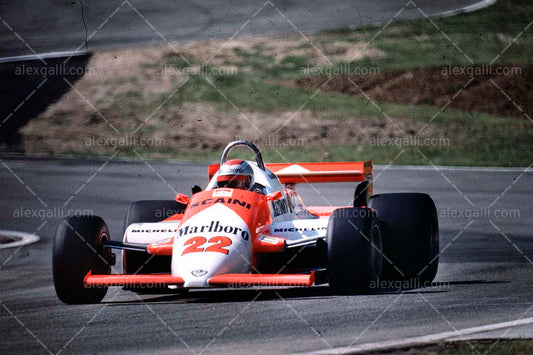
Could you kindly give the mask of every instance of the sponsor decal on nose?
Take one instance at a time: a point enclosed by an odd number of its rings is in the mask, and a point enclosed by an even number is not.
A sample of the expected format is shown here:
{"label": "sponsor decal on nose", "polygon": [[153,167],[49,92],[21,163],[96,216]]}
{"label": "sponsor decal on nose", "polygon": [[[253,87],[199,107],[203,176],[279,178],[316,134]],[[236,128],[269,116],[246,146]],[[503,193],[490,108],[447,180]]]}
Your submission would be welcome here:
{"label": "sponsor decal on nose", "polygon": [[196,277],[201,277],[207,274],[208,272],[207,270],[201,269],[197,269],[192,271],[191,270],[191,274]]}
{"label": "sponsor decal on nose", "polygon": [[187,225],[179,229],[178,233],[178,237],[186,236],[191,234],[214,233],[220,233],[231,234],[239,236],[244,240],[248,240],[250,236],[248,231],[247,231],[242,228],[229,225],[225,225],[220,221],[212,221],[208,224],[202,225]]}
{"label": "sponsor decal on nose", "polygon": [[224,204],[228,204],[241,206],[247,209],[251,209],[251,204],[241,200],[234,198],[229,198],[220,197],[216,198],[210,198],[191,204],[190,208],[194,208],[199,206],[202,205],[208,205],[220,203]]}

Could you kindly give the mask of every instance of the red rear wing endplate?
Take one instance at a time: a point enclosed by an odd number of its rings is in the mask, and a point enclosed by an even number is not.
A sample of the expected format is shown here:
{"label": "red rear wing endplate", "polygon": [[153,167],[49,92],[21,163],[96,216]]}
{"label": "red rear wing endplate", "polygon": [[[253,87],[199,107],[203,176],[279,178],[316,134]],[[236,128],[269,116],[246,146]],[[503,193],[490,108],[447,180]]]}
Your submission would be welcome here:
{"label": "red rear wing endplate", "polygon": [[[272,171],[279,179],[282,184],[295,183],[343,182],[358,182],[366,180],[371,180],[373,165],[372,161],[367,161],[363,162],[331,162],[309,163],[280,163],[266,164],[266,167]],[[214,164],[209,166],[209,179],[211,179],[218,170],[220,164]]]}
{"label": "red rear wing endplate", "polygon": [[291,164],[279,163],[266,165],[279,179],[281,183],[285,184],[290,183],[307,183],[330,182],[355,182],[364,181],[366,175],[372,175],[372,161],[365,162],[334,162],[312,163],[299,163]]}

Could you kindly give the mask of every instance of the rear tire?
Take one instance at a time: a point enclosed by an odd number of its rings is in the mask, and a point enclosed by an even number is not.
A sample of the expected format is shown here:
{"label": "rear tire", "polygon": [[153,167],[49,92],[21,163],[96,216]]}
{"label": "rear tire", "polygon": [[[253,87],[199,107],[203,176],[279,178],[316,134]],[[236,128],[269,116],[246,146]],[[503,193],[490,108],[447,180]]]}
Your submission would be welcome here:
{"label": "rear tire", "polygon": [[77,216],[63,219],[57,229],[53,244],[53,274],[54,284],[57,295],[62,302],[69,304],[80,304],[99,303],[107,293],[107,287],[89,288],[84,288],[84,278],[90,270],[92,274],[111,274],[111,254],[110,249],[102,246],[103,242],[109,240],[109,233],[108,228],[102,218],[95,216]]}
{"label": "rear tire", "polygon": [[327,239],[328,255],[327,272],[330,288],[337,292],[344,293],[367,293],[378,288],[382,265],[381,244],[381,235],[379,226],[373,212],[367,208],[342,208],[334,211],[330,218],[327,231]]}
{"label": "rear tire", "polygon": [[375,195],[370,198],[368,206],[374,209],[382,227],[383,249],[384,260],[382,277],[386,280],[393,281],[408,281],[412,288],[424,286],[433,281],[437,272],[439,251],[439,242],[438,219],[435,204],[429,195],[421,193],[392,193]]}

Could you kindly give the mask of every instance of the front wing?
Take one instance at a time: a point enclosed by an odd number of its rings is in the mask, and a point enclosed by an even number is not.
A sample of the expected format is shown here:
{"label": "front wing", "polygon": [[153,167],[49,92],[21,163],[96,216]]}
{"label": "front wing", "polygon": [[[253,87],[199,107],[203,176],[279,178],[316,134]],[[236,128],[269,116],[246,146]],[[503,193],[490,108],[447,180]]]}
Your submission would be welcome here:
{"label": "front wing", "polygon": [[[237,288],[263,286],[277,287],[280,286],[303,287],[310,287],[314,284],[315,278],[315,270],[308,274],[225,274],[217,275],[209,279],[209,285],[213,287],[233,287]],[[131,275],[123,274],[125,275],[94,275],[89,271],[84,280],[84,287],[91,287],[121,286],[130,287],[149,287],[154,288],[168,286],[182,286],[184,282],[183,278],[173,276],[169,274]]]}

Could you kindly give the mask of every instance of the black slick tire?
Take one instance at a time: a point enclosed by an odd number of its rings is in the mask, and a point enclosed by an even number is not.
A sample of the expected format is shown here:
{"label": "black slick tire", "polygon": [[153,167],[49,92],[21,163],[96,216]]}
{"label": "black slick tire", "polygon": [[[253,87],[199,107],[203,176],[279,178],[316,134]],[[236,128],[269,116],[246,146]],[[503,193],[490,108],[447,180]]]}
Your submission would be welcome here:
{"label": "black slick tire", "polygon": [[339,293],[368,293],[378,288],[382,265],[381,248],[381,235],[379,226],[373,212],[368,208],[343,208],[335,210],[330,218],[327,230],[327,244],[328,252],[327,271],[328,281],[331,289]]}
{"label": "black slick tire", "polygon": [[57,295],[62,302],[69,304],[87,304],[100,302],[105,296],[107,292],[107,287],[89,288],[84,287],[85,276],[90,272],[94,274],[110,274],[111,270],[110,257],[111,253],[109,248],[104,247],[102,243],[110,239],[108,228],[102,218],[95,216],[77,216],[63,219],[57,229],[53,244],[53,274],[54,284]]}
{"label": "black slick tire", "polygon": [[426,285],[434,279],[438,269],[439,253],[439,240],[438,219],[435,204],[429,195],[421,193],[392,193],[388,194],[379,194],[371,197],[368,206],[374,209],[382,227],[383,252],[384,258],[382,275],[384,280],[395,281],[409,281],[414,288]]}

